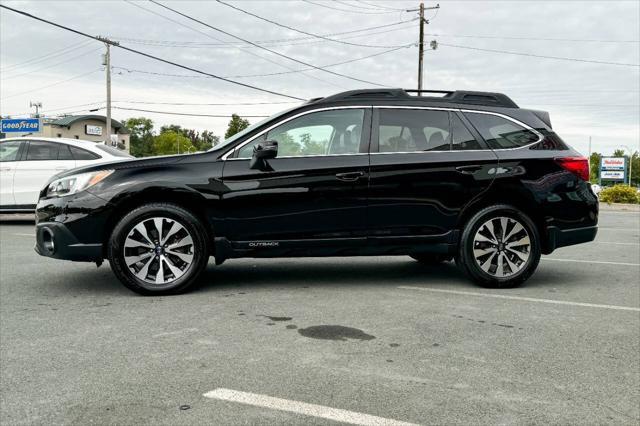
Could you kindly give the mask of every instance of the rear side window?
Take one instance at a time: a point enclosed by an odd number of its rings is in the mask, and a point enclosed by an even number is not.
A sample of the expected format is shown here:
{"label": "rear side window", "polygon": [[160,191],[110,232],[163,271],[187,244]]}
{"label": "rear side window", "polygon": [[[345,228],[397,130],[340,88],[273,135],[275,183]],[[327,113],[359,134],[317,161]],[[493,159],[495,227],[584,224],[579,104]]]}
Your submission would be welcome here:
{"label": "rear side window", "polygon": [[21,141],[11,141],[7,142],[0,142],[0,162],[18,161],[17,157],[20,149]]}
{"label": "rear side window", "polygon": [[65,144],[61,144],[59,148],[58,156],[58,160],[73,160],[73,157],[70,150],[69,146]]}
{"label": "rear side window", "polygon": [[79,148],[73,146],[69,146],[70,149],[74,159],[77,160],[92,160],[102,158],[99,156],[89,151]]}
{"label": "rear side window", "polygon": [[26,161],[34,161],[57,160],[58,158],[59,144],[55,143],[40,141],[31,141],[29,144]]}
{"label": "rear side window", "polygon": [[452,150],[480,150],[482,147],[457,115],[452,113],[451,118],[452,146]]}
{"label": "rear side window", "polygon": [[449,115],[448,111],[399,109],[379,109],[378,142],[379,152],[404,152],[427,151],[450,151],[451,137]]}
{"label": "rear side window", "polygon": [[129,154],[125,151],[109,146],[101,144],[97,144],[95,147],[100,150],[108,153],[114,156],[118,157],[133,158],[133,156]]}
{"label": "rear side window", "polygon": [[489,114],[473,113],[465,113],[465,115],[471,122],[492,149],[500,149],[521,147],[536,142],[539,138],[537,134],[507,119],[497,116]]}

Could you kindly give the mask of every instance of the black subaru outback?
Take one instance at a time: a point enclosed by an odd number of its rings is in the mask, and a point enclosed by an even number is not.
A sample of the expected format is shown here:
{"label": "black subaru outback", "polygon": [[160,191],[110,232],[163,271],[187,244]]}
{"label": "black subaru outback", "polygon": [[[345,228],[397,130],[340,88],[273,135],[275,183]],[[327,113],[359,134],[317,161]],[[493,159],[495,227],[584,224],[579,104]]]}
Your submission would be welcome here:
{"label": "black subaru outback", "polygon": [[383,255],[407,255],[428,265],[454,260],[478,285],[509,288],[523,282],[534,273],[542,254],[550,254],[555,248],[594,240],[597,230],[598,202],[588,183],[588,161],[555,135],[547,112],[522,109],[504,94],[460,91],[416,94],[400,89],[350,91],[311,101],[253,125],[205,153],[151,158],[75,169],[55,176],[42,190],[37,208],[37,253],[53,258],[100,263],[107,258],[116,276],[131,290],[147,295],[184,292],[194,285],[212,255],[217,265],[230,258]]}

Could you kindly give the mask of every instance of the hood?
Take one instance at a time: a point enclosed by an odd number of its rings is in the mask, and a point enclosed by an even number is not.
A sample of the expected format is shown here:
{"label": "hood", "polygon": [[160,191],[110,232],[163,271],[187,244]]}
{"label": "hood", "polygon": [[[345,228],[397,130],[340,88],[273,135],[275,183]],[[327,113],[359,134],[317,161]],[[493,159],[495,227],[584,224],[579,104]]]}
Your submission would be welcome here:
{"label": "hood", "polygon": [[190,155],[182,155],[176,155],[162,156],[125,160],[121,160],[99,163],[66,170],[52,177],[50,181],[63,177],[70,176],[76,174],[104,170],[115,170],[133,168],[155,167],[163,165],[167,165],[176,163]]}

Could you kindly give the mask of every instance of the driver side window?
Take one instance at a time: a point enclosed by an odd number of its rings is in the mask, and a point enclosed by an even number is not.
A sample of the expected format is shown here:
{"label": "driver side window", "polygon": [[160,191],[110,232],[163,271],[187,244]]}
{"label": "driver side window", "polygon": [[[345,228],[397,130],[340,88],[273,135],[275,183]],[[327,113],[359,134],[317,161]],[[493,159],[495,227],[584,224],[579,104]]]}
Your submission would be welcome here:
{"label": "driver side window", "polygon": [[254,146],[265,141],[278,141],[278,157],[293,157],[342,154],[355,154],[360,152],[361,141],[364,113],[364,109],[344,109],[310,113],[282,124],[276,127],[239,149],[236,158],[251,158]]}

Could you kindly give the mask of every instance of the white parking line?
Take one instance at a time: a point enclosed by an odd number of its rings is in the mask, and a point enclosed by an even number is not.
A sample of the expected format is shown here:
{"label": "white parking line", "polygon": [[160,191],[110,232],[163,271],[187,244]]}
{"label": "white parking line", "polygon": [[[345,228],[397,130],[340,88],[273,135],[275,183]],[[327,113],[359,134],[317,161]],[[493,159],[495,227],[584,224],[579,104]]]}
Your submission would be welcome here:
{"label": "white parking line", "polygon": [[638,232],[640,232],[640,230],[638,229],[621,228],[607,227],[600,227],[599,225],[598,230],[601,231],[599,230],[613,231]]}
{"label": "white parking line", "polygon": [[15,236],[20,236],[35,237],[35,233],[31,234],[26,234],[18,233],[14,233],[16,234],[11,234]]}
{"label": "white parking line", "polygon": [[546,261],[570,262],[582,263],[597,264],[617,265],[622,266],[640,266],[640,263],[613,262],[607,261],[582,260],[572,259],[552,258],[544,257],[540,259]]}
{"label": "white parking line", "polygon": [[377,426],[415,426],[415,424],[380,417],[361,413],[312,404],[251,393],[221,388],[203,394],[207,398],[222,400],[277,410],[289,412],[327,419],[340,422],[358,425]]}
{"label": "white parking line", "polygon": [[597,304],[578,302],[564,301],[548,299],[535,298],[483,293],[452,290],[439,289],[423,287],[399,286],[398,289],[415,290],[461,295],[512,300],[532,302],[552,304],[586,307],[615,310],[640,312],[640,308],[624,306]]}
{"label": "white parking line", "polygon": [[606,241],[593,241],[590,243],[601,244],[622,245],[626,245],[633,246],[640,245],[640,242],[636,243],[615,242]]}

